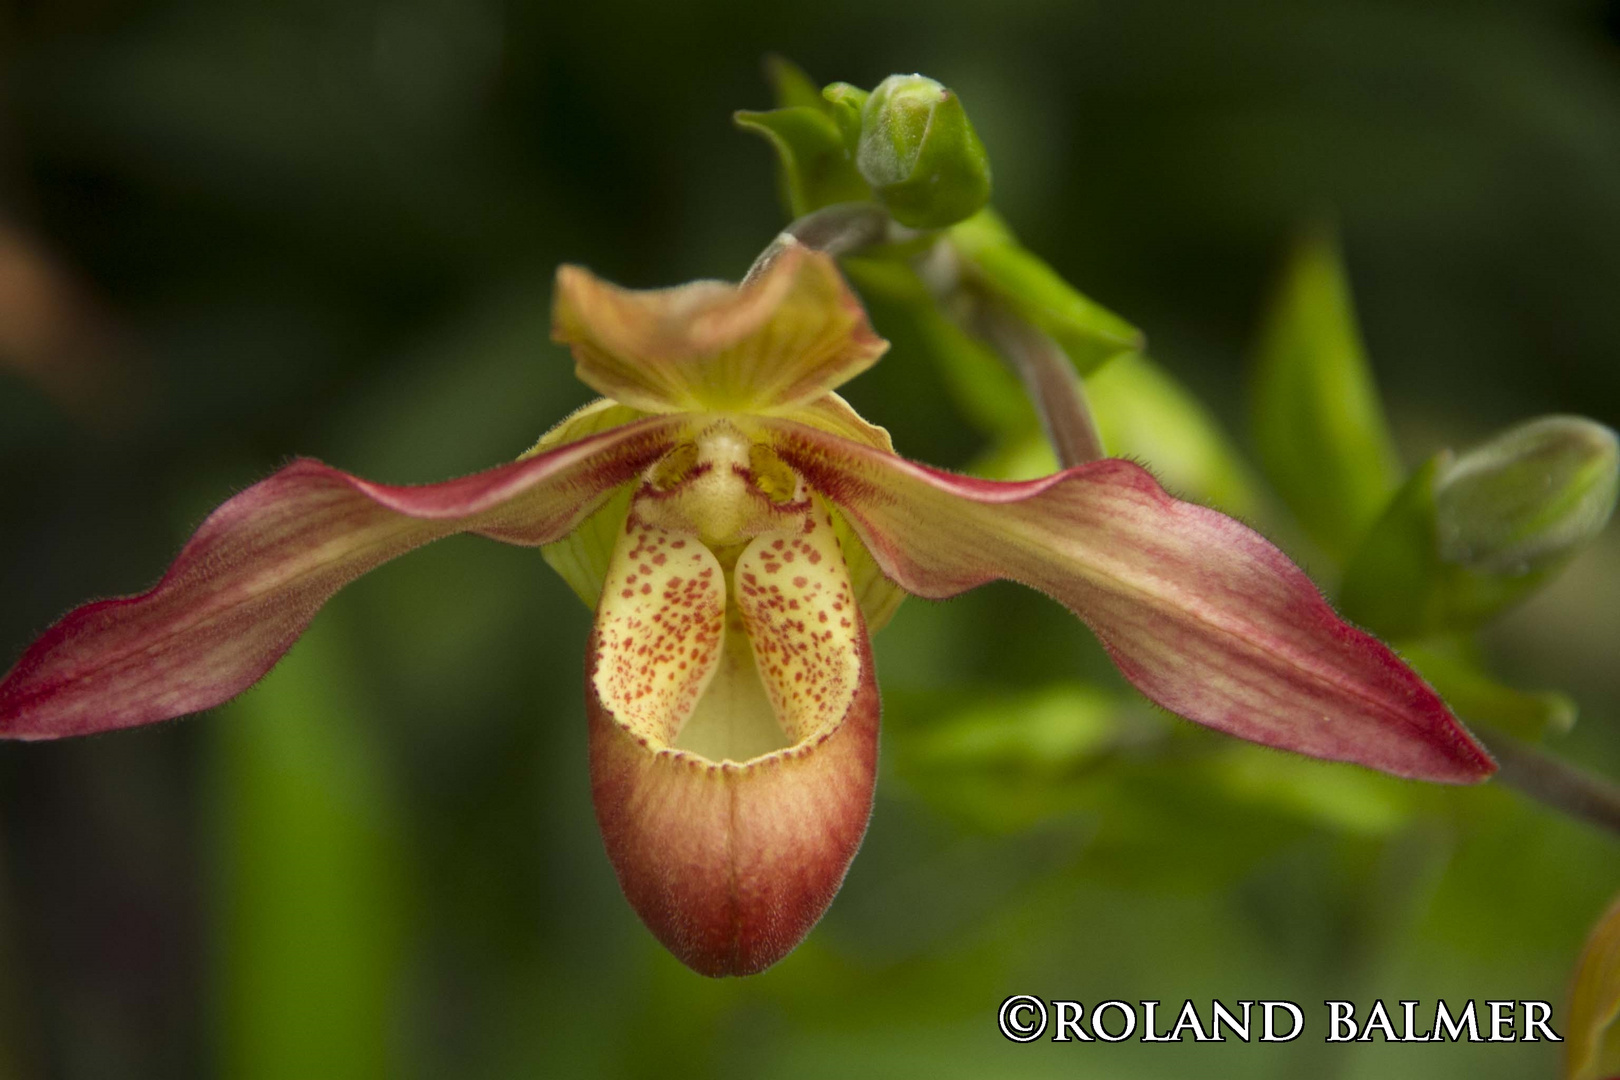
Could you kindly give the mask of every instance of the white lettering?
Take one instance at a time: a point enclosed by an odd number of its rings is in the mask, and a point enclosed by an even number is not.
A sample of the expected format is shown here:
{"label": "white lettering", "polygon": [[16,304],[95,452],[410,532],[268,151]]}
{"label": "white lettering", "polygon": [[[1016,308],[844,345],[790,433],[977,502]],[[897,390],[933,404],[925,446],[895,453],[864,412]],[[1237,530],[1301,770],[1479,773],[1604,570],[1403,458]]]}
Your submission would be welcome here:
{"label": "white lettering", "polygon": [[1179,1041],[1183,1030],[1190,1027],[1194,1033],[1196,1042],[1212,1041],[1203,1028],[1193,1003],[1189,1000],[1185,1002],[1177,1021],[1170,1034],[1171,1040]]}
{"label": "white lettering", "polygon": [[[1134,1011],[1124,1001],[1112,1000],[1099,1003],[1092,1011],[1092,1029],[1097,1038],[1107,1042],[1121,1042],[1135,1032],[1137,1021]],[[1122,1031],[1116,1035],[1110,1034],[1102,1021],[1104,1009],[1116,1008],[1125,1019],[1125,1025]]]}
{"label": "white lettering", "polygon": [[1383,1033],[1385,1042],[1391,1042],[1398,1041],[1393,1029],[1389,1016],[1381,999],[1376,999],[1374,1006],[1368,1018],[1362,1033],[1357,1041],[1371,1042],[1373,1030],[1378,1027]]}
{"label": "white lettering", "polygon": [[[1487,1001],[1491,1016],[1491,1034],[1489,1042],[1515,1042],[1513,1030],[1514,1017],[1513,1013],[1515,1001]],[[1505,1025],[1507,1032],[1506,1036],[1501,1034]]]}
{"label": "white lettering", "polygon": [[1454,1022],[1444,999],[1436,1001],[1435,1041],[1444,1041],[1448,1033],[1452,1042],[1461,1041],[1461,1033],[1465,1023],[1469,1033],[1467,1041],[1472,1042],[1482,1041],[1479,1034],[1476,1017],[1474,1001],[1470,1000]]}
{"label": "white lettering", "polygon": [[1249,1042],[1250,1012],[1254,1003],[1250,1001],[1242,1001],[1238,1003],[1242,1009],[1241,1025],[1235,1016],[1226,1009],[1220,1001],[1214,1000],[1212,1004],[1212,1020],[1211,1025],[1212,1041],[1226,1041],[1221,1032],[1222,1023],[1226,1024],[1238,1038],[1245,1042]]}
{"label": "white lettering", "polygon": [[[1085,1032],[1081,1024],[1084,1013],[1083,1004],[1073,1001],[1060,1000],[1051,1002],[1054,1012],[1054,1029],[1053,1042],[1082,1041],[1093,1041],[1090,1035]],[[1073,1031],[1073,1038],[1065,1032]]]}
{"label": "white lettering", "polygon": [[[1343,1042],[1352,1041],[1356,1038],[1358,1029],[1354,1019],[1354,1004],[1347,1001],[1329,1001],[1324,1002],[1329,1007],[1331,1029],[1326,1042]],[[1340,1034],[1344,1029],[1348,1029],[1348,1034]]]}
{"label": "white lettering", "polygon": [[1526,1012],[1525,1025],[1526,1030],[1523,1042],[1540,1041],[1535,1032],[1539,1028],[1549,1041],[1562,1042],[1562,1038],[1551,1029],[1548,1023],[1551,1012],[1550,1004],[1543,1001],[1527,1001],[1523,1003]]}
{"label": "white lettering", "polygon": [[1162,1036],[1155,1033],[1155,1015],[1156,1009],[1160,1002],[1156,1000],[1145,1000],[1140,1002],[1144,1012],[1142,1042],[1165,1042],[1178,1041],[1167,1036]]}
{"label": "white lettering", "polygon": [[[1262,1001],[1261,1005],[1263,1010],[1263,1033],[1261,1042],[1283,1042],[1292,1041],[1300,1035],[1303,1027],[1303,1014],[1301,1009],[1293,1003],[1285,1001]],[[1285,1036],[1276,1036],[1274,1026],[1274,1010],[1280,1008],[1292,1015],[1292,1030]]]}
{"label": "white lettering", "polygon": [[1409,1042],[1422,1042],[1431,1041],[1430,1032],[1426,1030],[1422,1036],[1414,1034],[1416,1028],[1415,1009],[1421,1003],[1414,1000],[1404,1000],[1400,1002],[1403,1009],[1403,1030],[1402,1041]]}

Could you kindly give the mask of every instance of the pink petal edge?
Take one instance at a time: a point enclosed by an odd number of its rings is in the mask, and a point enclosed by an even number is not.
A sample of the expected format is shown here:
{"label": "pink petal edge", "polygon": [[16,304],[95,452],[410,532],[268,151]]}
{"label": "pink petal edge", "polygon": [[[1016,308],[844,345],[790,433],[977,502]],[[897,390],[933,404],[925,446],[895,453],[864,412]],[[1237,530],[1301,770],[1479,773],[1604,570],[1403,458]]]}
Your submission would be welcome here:
{"label": "pink petal edge", "polygon": [[31,645],[0,683],[0,738],[49,739],[135,726],[198,711],[226,701],[262,677],[295,641],[328,597],[357,576],[428,541],[465,531],[520,545],[546,544],[566,534],[610,490],[633,479],[673,443],[678,419],[658,418],[632,423],[545,453],[454,480],[414,487],[374,484],[308,458],[296,461],[222,504],[198,528],[157,585],[141,595],[90,602],[64,616]]}
{"label": "pink petal edge", "polygon": [[1321,758],[1353,762],[1401,776],[1450,783],[1479,782],[1494,772],[1495,763],[1428,686],[1381,641],[1341,620],[1305,573],[1254,530],[1213,510],[1174,499],[1141,467],[1115,458],[1085,464],[1038,480],[1010,483],[974,479],[923,466],[789,421],[763,420],[781,457],[843,511],[886,574],[910,593],[941,599],[995,579],[1018,580],[1061,601],[1093,629],[1123,674],[1152,700],[1177,714],[1240,738]]}

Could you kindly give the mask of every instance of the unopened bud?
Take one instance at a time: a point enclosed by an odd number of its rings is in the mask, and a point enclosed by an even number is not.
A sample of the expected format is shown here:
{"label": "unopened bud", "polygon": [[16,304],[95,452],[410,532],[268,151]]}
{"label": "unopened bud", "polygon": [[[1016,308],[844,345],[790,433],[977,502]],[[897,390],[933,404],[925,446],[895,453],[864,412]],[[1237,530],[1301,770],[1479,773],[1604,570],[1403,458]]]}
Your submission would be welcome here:
{"label": "unopened bud", "polygon": [[922,229],[943,228],[970,217],[989,201],[991,182],[988,157],[957,96],[939,83],[919,75],[894,75],[884,80],[864,103],[857,159],[858,169],[894,218],[905,226]]}
{"label": "unopened bud", "polygon": [[1613,430],[1587,419],[1554,415],[1520,424],[1461,456],[1435,478],[1436,537],[1442,561],[1484,574],[1519,576],[1543,569],[1597,536],[1610,518],[1620,486],[1620,445]]}

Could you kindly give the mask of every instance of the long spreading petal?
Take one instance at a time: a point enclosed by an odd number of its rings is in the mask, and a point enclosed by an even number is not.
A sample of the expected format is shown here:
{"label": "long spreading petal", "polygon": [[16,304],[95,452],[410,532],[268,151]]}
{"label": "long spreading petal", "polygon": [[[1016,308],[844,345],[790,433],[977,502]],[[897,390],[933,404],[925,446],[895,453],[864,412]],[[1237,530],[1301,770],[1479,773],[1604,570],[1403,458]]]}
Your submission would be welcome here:
{"label": "long spreading petal", "polygon": [[27,739],[55,738],[139,725],[209,708],[235,695],[269,671],[335,590],[379,564],[434,539],[466,531],[525,546],[547,543],[566,533],[611,490],[633,479],[671,446],[681,425],[676,419],[650,419],[618,428],[540,455],[447,482],[407,487],[374,484],[309,459],[297,461],[226,502],[205,520],[156,587],[141,595],[89,603],[66,615],[33,644],[0,683],[0,736]]}
{"label": "long spreading petal", "polygon": [[1144,469],[1122,460],[1103,460],[1025,483],[1001,483],[954,476],[784,420],[759,420],[773,434],[776,452],[844,513],[887,574],[911,593],[942,599],[999,577],[1019,581],[1057,598],[1090,625],[1125,676],[1155,702],[1185,717],[1245,739],[1322,758],[1355,762],[1402,776],[1449,782],[1474,782],[1489,776],[1495,766],[1429,687],[1382,643],[1339,619],[1308,577],[1263,537],[1230,517],[1170,497]]}
{"label": "long spreading petal", "polygon": [[872,331],[862,307],[845,284],[830,256],[791,245],[758,277],[740,286],[705,280],[663,290],[628,290],[606,283],[577,266],[558,269],[552,337],[572,346],[578,378],[616,402],[649,412],[723,410],[760,411],[804,405],[872,365],[888,346]]}

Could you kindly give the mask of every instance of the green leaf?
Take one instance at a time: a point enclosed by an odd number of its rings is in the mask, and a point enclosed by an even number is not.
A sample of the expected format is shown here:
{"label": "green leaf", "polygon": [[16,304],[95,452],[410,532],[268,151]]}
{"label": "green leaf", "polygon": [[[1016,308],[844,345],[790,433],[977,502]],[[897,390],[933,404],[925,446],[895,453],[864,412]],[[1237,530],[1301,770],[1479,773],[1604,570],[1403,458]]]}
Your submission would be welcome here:
{"label": "green leaf", "polygon": [[1434,515],[1434,479],[1450,458],[1445,451],[1420,466],[1390,500],[1387,509],[1370,530],[1345,569],[1339,603],[1344,616],[1384,637],[1415,638],[1446,630],[1447,614],[1441,579],[1446,570],[1439,557]]}
{"label": "green leaf", "polygon": [[1366,769],[1286,754],[1246,743],[1233,742],[1210,762],[1214,781],[1228,796],[1274,812],[1280,812],[1307,822],[1325,824],[1345,834],[1383,837],[1407,823],[1413,810],[1409,784]]}
{"label": "green leaf", "polygon": [[256,690],[232,703],[211,731],[218,741],[217,788],[224,842],[221,1014],[223,1074],[245,1080],[308,1076],[361,1080],[397,1074],[404,1064],[396,1052],[402,997],[405,888],[397,811],[367,729],[373,718],[348,676],[354,669],[334,611],[327,611]]}
{"label": "green leaf", "polygon": [[842,259],[842,267],[860,291],[882,333],[897,340],[916,340],[938,366],[953,403],[977,430],[1002,440],[1017,440],[1039,431],[1039,420],[1018,379],[988,345],[970,335],[940,309],[931,292],[907,261],[882,257],[863,257]]}
{"label": "green leaf", "polygon": [[1358,331],[1352,301],[1337,245],[1329,233],[1318,229],[1297,243],[1261,329],[1252,388],[1252,407],[1255,443],[1262,469],[1317,544],[1327,553],[1343,560],[1376,519],[1400,480],[1400,467]]}
{"label": "green leaf", "polygon": [[1401,656],[1430,683],[1462,720],[1486,723],[1520,739],[1537,741],[1549,733],[1565,733],[1572,728],[1577,716],[1577,705],[1566,695],[1555,691],[1529,692],[1517,690],[1499,683],[1470,658],[1460,654],[1456,648],[1444,648],[1437,644],[1401,644]]}
{"label": "green leaf", "polygon": [[1060,684],[1027,694],[985,694],[914,727],[902,722],[895,739],[901,776],[940,808],[980,828],[998,832],[1018,831],[1050,816],[1079,809],[1089,799],[1082,783],[1094,766],[1123,745],[1159,735],[1162,727],[1156,718],[1138,714],[1121,698],[1081,684]]}
{"label": "green leaf", "polygon": [[[990,198],[991,178],[988,156],[957,95],[936,81],[920,75],[892,75],[879,84],[866,100],[861,112],[857,167],[877,197],[899,223],[917,229],[938,229],[961,222],[983,208]],[[828,100],[849,101],[848,93],[841,90]]]}
{"label": "green leaf", "polygon": [[1104,446],[1109,455],[1127,457],[1147,465],[1173,493],[1253,522],[1267,512],[1256,479],[1214,417],[1181,383],[1149,358],[1140,354],[1125,354],[1086,379],[1086,388]]}
{"label": "green leaf", "polygon": [[987,209],[948,230],[949,240],[960,261],[964,278],[991,293],[1018,314],[1057,341],[1081,375],[1088,375],[1113,357],[1143,350],[1144,338],[1134,327],[1071,287],[1049,265],[1023,247],[993,210]]}
{"label": "green leaf", "polygon": [[1345,570],[1341,593],[1341,605],[1344,616],[1386,638],[1420,638],[1441,633],[1472,630],[1542,586],[1562,568],[1562,560],[1522,572],[1483,573],[1442,560],[1435,511],[1435,481],[1452,459],[1444,452],[1425,463],[1397,493],[1385,514],[1377,520]]}
{"label": "green leaf", "polygon": [[818,96],[814,105],[797,105],[763,112],[737,111],[733,119],[742,129],[756,132],[768,140],[777,153],[781,195],[791,217],[797,218],[831,204],[871,200],[872,192],[855,168],[854,155],[837,120],[829,112],[827,103]]}

